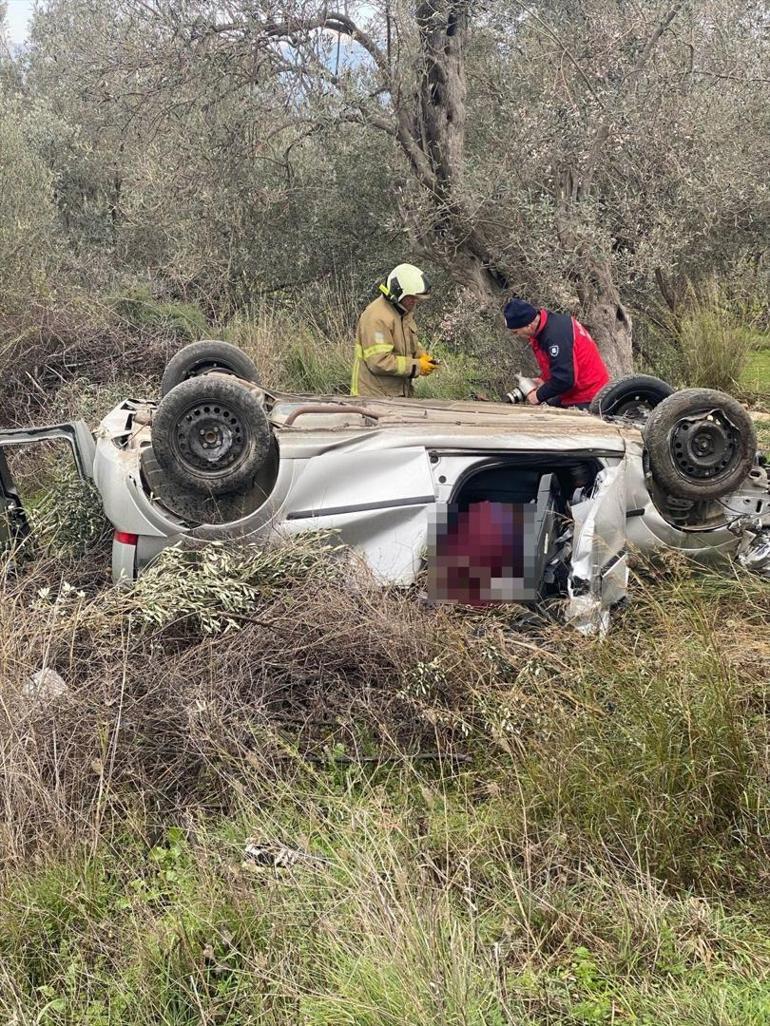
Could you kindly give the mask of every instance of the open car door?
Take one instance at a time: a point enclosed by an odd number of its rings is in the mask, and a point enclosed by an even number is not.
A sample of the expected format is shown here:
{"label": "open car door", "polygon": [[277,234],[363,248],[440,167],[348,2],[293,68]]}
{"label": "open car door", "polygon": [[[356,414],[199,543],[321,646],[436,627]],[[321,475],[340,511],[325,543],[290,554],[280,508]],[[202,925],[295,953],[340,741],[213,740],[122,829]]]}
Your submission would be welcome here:
{"label": "open car door", "polygon": [[20,497],[13,480],[4,451],[0,446],[0,552],[16,547],[24,542],[30,534],[29,522]]}
{"label": "open car door", "polygon": [[609,610],[626,598],[628,577],[626,545],[626,495],[625,468],[622,463],[615,466],[605,467],[597,476],[591,495],[572,507],[574,526],[571,568],[568,580],[569,599],[565,618],[584,633],[603,632],[609,627]]}
{"label": "open car door", "polygon": [[53,440],[64,440],[70,446],[79,477],[83,480],[91,480],[93,476],[93,465],[95,446],[90,430],[84,421],[77,421],[43,427],[0,430],[0,551],[17,547],[30,537],[30,527],[20,494],[14,482],[5,451],[6,447],[26,446]]}

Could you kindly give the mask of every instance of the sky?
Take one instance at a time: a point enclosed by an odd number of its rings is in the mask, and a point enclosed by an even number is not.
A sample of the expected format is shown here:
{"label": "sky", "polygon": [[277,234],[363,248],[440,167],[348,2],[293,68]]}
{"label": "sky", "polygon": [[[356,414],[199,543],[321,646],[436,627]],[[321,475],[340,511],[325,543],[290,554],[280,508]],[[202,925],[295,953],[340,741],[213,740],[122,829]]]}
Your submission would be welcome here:
{"label": "sky", "polygon": [[[22,45],[27,39],[29,24],[32,14],[34,0],[6,0],[7,6],[7,14],[6,21],[8,38],[12,47]],[[356,8],[362,23],[372,12],[374,5],[367,3],[359,3]]]}
{"label": "sky", "polygon": [[22,44],[26,40],[29,20],[32,14],[33,0],[6,0],[8,8],[6,21],[10,43],[15,46]]}

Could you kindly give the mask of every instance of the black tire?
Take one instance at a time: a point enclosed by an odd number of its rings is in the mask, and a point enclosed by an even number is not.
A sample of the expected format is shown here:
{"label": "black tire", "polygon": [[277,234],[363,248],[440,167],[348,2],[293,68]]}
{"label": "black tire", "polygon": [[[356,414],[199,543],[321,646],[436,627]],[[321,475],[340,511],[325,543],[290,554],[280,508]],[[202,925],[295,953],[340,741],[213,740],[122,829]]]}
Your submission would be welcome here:
{"label": "black tire", "polygon": [[676,392],[659,404],[650,415],[644,431],[645,446],[652,475],[659,488],[669,496],[693,500],[717,499],[735,490],[745,479],[754,461],[757,443],[754,425],[748,413],[736,400],[719,391],[706,389],[686,389]]}
{"label": "black tire", "polygon": [[146,489],[169,510],[187,523],[195,525],[217,525],[239,520],[253,510],[248,501],[251,493],[247,488],[240,492],[221,495],[204,494],[182,484],[163,470],[154,454],[150,444],[141,450],[141,472]]}
{"label": "black tire", "polygon": [[260,383],[256,368],[252,360],[239,348],[227,342],[218,340],[204,340],[191,343],[185,346],[170,359],[164,371],[161,382],[161,397],[165,395],[182,382],[212,371],[230,374],[256,384]]}
{"label": "black tire", "polygon": [[258,396],[244,383],[237,379],[210,374],[184,381],[163,397],[152,420],[152,443],[155,456],[161,468],[178,483],[206,495],[219,495],[235,492],[249,486],[270,452],[271,433],[266,414]]}
{"label": "black tire", "polygon": [[593,398],[589,408],[591,413],[605,419],[616,417],[623,417],[634,420],[645,420],[656,406],[675,392],[674,388],[662,380],[649,375],[629,375],[609,383]]}

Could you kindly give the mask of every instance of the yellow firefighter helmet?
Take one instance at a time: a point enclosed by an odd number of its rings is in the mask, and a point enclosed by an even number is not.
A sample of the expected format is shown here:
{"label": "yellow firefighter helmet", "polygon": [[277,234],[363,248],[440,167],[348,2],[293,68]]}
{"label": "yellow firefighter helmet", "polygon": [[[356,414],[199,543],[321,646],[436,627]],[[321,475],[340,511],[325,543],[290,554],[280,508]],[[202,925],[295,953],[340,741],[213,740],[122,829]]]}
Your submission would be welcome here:
{"label": "yellow firefighter helmet", "polygon": [[403,298],[407,296],[414,296],[420,298],[426,298],[430,293],[430,283],[426,274],[416,266],[407,263],[403,263],[394,268],[387,277],[386,283],[380,286],[380,291],[393,303],[399,307]]}

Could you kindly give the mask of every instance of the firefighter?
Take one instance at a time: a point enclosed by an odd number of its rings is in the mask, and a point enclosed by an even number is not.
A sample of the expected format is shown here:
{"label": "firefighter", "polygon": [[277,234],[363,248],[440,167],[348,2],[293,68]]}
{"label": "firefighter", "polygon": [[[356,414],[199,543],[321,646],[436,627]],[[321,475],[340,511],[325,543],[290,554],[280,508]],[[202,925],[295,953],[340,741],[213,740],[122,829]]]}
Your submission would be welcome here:
{"label": "firefighter", "polygon": [[358,320],[351,384],[351,395],[373,397],[412,396],[414,377],[431,374],[438,366],[437,361],[422,349],[418,341],[417,328],[413,314],[416,304],[430,295],[430,285],[426,275],[412,264],[400,264],[391,271],[385,283],[379,286],[380,295],[368,305]]}
{"label": "firefighter", "polygon": [[518,297],[512,297],[505,306],[504,313],[507,328],[516,336],[528,340],[540,368],[542,377],[536,379],[537,385],[526,397],[528,403],[535,405],[541,404],[586,409],[594,397],[609,381],[609,374],[595,342],[583,325],[569,315],[554,313],[545,309],[538,309]]}

